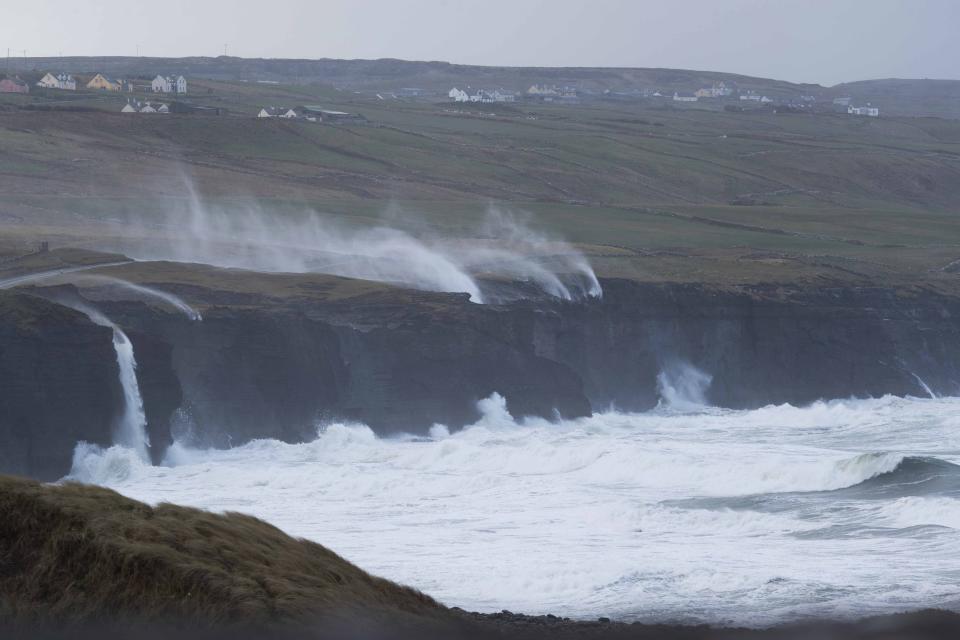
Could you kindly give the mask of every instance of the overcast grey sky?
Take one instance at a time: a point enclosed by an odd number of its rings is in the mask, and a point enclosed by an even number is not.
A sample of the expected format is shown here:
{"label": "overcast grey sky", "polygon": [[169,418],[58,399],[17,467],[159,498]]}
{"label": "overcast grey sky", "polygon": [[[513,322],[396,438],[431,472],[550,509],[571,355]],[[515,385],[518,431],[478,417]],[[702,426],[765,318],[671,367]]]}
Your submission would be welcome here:
{"label": "overcast grey sky", "polygon": [[867,78],[896,77],[960,78],[960,0],[255,0],[0,0],[0,56],[10,47],[15,55],[136,55],[157,56],[220,55],[226,45],[228,54],[247,57],[360,58],[389,57],[493,65],[669,67],[733,72],[795,81],[828,84]]}

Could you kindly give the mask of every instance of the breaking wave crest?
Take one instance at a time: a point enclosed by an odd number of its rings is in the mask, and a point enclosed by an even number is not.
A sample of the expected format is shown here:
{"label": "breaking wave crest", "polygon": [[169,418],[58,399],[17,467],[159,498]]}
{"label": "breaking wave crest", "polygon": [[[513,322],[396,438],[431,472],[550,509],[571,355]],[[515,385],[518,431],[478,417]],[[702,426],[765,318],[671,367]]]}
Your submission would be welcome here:
{"label": "breaking wave crest", "polygon": [[695,411],[660,410],[642,414],[607,413],[576,420],[515,419],[502,396],[495,394],[480,403],[481,419],[461,431],[435,424],[428,437],[379,437],[364,424],[326,423],[311,441],[297,444],[261,439],[225,451],[174,444],[161,467],[150,467],[122,448],[78,447],[70,479],[104,484],[146,502],[172,501],[208,509],[242,511],[267,520],[292,534],[319,541],[370,571],[430,592],[447,604],[488,612],[510,607],[532,613],[617,617],[651,622],[671,620],[761,626],[805,616],[884,613],[917,607],[956,607],[956,576],[960,571],[960,410],[960,400],[881,398],[735,411],[701,406]]}

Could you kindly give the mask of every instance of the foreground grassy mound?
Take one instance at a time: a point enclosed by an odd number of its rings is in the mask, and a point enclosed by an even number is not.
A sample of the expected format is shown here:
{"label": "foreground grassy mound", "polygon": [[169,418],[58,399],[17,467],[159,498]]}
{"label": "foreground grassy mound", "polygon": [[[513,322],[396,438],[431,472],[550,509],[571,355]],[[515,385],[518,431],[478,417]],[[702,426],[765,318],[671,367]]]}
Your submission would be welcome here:
{"label": "foreground grassy mound", "polygon": [[371,576],[320,545],[292,538],[258,519],[234,513],[219,515],[167,504],[151,507],[102,488],[72,484],[52,486],[0,475],[0,624],[94,626],[122,622],[184,625],[196,628],[345,628],[437,628],[450,617],[447,610],[420,592]]}
{"label": "foreground grassy mound", "polygon": [[168,504],[151,507],[106,489],[75,484],[52,486],[0,475],[0,638],[107,640],[118,638],[202,640],[279,638],[283,640],[353,639],[398,640],[402,638],[481,640],[499,639],[668,640],[891,640],[898,639],[931,640],[960,637],[960,615],[938,610],[871,618],[852,623],[817,621],[759,630],[697,626],[629,624],[607,620],[575,621],[550,615],[534,616],[510,613],[478,614],[445,608],[420,592],[371,576],[320,545],[292,538],[256,518],[234,513],[219,515]]}

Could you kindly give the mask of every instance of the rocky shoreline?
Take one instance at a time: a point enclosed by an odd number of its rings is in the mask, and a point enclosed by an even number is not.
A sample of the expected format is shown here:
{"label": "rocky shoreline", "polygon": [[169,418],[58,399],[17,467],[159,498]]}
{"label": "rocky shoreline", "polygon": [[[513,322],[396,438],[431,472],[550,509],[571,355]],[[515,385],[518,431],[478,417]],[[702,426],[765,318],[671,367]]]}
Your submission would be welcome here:
{"label": "rocky shoreline", "polygon": [[477,402],[497,392],[515,417],[575,418],[606,410],[648,411],[661,400],[664,384],[686,385],[689,371],[701,372],[703,400],[715,406],[742,409],[785,403],[800,405],[820,399],[893,395],[957,394],[960,382],[960,295],[923,287],[714,286],[604,279],[604,298],[574,302],[538,299],[477,306],[460,294],[430,293],[317,274],[267,274],[172,263],[136,263],[105,268],[97,272],[174,293],[202,310],[203,322],[195,322],[163,303],[126,296],[104,283],[42,284],[0,292],[0,383],[20,389],[3,399],[0,439],[11,444],[0,458],[0,470],[54,481],[68,472],[73,446],[79,440],[109,446],[111,418],[123,408],[109,331],[63,305],[64,299],[80,300],[101,310],[128,334],[133,343],[152,452],[158,457],[175,438],[189,437],[196,446],[229,447],[262,437],[300,443],[315,438],[317,425],[331,421],[361,421],[379,434],[424,433],[436,422],[455,430],[478,420]]}

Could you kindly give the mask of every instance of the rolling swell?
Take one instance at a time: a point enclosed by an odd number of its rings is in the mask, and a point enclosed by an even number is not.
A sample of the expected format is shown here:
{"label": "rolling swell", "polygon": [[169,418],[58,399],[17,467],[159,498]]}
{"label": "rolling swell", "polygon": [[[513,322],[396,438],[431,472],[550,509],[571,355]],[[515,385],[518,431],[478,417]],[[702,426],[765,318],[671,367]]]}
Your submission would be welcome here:
{"label": "rolling swell", "polygon": [[865,499],[892,499],[910,496],[933,496],[960,497],[960,466],[940,458],[923,456],[909,456],[903,458],[893,470],[876,475],[850,487],[829,492],[835,497]]}
{"label": "rolling swell", "polygon": [[900,456],[890,453],[869,453],[835,463],[834,477],[845,474],[849,479],[852,469],[861,472],[861,479],[842,487],[809,491],[770,492],[728,497],[701,497],[663,501],[662,505],[687,509],[750,511],[765,513],[792,513],[810,519],[830,505],[836,512],[846,510],[851,520],[858,522],[850,528],[859,530],[870,503],[888,503],[900,500],[948,500],[960,499],[960,465],[935,457],[923,456]]}

